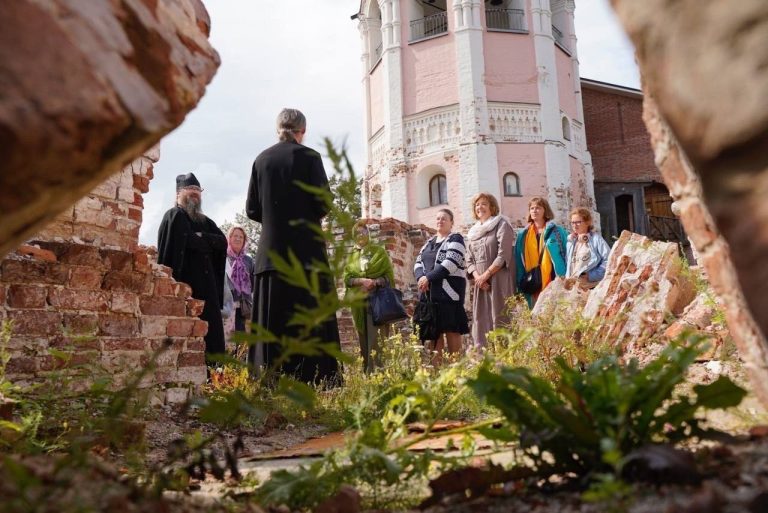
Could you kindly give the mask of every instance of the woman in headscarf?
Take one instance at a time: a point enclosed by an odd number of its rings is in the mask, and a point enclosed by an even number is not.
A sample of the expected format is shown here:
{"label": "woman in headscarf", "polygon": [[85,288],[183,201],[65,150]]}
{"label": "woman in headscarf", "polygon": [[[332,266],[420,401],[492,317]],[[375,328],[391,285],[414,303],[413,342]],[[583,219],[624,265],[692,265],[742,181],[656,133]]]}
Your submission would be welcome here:
{"label": "woman in headscarf", "polygon": [[485,347],[487,333],[508,321],[505,311],[507,298],[515,294],[513,244],[515,233],[508,218],[500,214],[499,205],[495,197],[488,193],[479,193],[473,197],[471,205],[473,215],[477,222],[470,228],[467,238],[467,274],[474,280],[472,337],[475,345],[479,349]]}
{"label": "woman in headscarf", "polygon": [[554,214],[547,200],[541,197],[533,197],[529,202],[528,226],[518,233],[515,248],[515,257],[517,266],[516,281],[518,285],[526,273],[533,271],[536,267],[540,267],[541,284],[535,291],[523,292],[530,308],[532,308],[541,292],[557,276],[566,276],[566,247],[567,231],[553,222]]}
{"label": "woman in headscarf", "polygon": [[586,289],[594,288],[605,275],[610,248],[601,235],[594,230],[592,212],[586,208],[580,207],[572,210],[570,214],[570,220],[572,232],[568,237],[567,248],[567,277],[578,279],[580,287]]}
{"label": "woman in headscarf", "polygon": [[[359,221],[355,226],[354,230],[355,245],[349,255],[345,266],[343,279],[346,287],[355,287],[367,293],[378,287],[387,286],[394,287],[394,276],[392,263],[385,248],[378,244],[370,241],[368,228],[364,221]],[[378,339],[380,335],[386,336],[389,326],[375,326],[367,299],[352,309],[353,320],[357,331],[365,370],[369,372],[380,363],[380,357]]]}
{"label": "woman in headscarf", "polygon": [[254,261],[246,252],[247,244],[247,236],[244,229],[239,226],[233,226],[228,230],[227,237],[228,244],[226,265],[225,269],[226,275],[226,284],[232,296],[234,313],[234,331],[241,332],[246,331],[245,322],[251,320],[252,310],[252,294],[254,279]]}

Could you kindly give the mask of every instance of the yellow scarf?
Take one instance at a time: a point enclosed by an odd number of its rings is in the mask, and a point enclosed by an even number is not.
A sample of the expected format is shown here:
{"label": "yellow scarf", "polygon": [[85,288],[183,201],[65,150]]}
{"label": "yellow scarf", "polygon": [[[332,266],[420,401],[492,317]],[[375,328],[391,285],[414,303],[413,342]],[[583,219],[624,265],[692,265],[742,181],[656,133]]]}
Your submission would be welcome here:
{"label": "yellow scarf", "polygon": [[[538,239],[534,225],[531,222],[527,230],[524,243],[524,263],[526,272],[530,271],[538,265],[539,259],[539,254]],[[551,281],[553,266],[551,257],[542,236],[543,254],[541,261],[542,291]]]}

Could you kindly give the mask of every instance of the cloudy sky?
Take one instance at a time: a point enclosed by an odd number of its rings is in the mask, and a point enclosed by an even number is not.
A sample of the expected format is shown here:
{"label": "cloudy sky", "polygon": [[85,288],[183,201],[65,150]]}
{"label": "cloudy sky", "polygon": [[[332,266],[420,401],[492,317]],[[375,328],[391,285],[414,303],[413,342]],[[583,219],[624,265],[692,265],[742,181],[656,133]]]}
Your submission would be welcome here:
{"label": "cloudy sky", "polygon": [[[204,186],[203,208],[216,223],[234,220],[235,213],[243,210],[252,161],[258,153],[275,142],[274,119],[282,107],[296,107],[303,111],[308,120],[306,144],[317,148],[322,137],[327,136],[339,142],[346,140],[355,169],[362,170],[364,163],[360,39],[356,21],[349,20],[359,7],[359,0],[206,0],[212,21],[211,42],[221,56],[222,64],[202,101],[181,126],[161,142],[161,159],[155,167],[155,177],[144,199],[145,208],[140,240],[142,244],[156,244],[157,229],[163,213],[173,204],[175,175],[193,171]],[[606,0],[576,0],[576,27],[580,68],[582,77],[639,88],[639,77],[629,42],[619,27]]]}

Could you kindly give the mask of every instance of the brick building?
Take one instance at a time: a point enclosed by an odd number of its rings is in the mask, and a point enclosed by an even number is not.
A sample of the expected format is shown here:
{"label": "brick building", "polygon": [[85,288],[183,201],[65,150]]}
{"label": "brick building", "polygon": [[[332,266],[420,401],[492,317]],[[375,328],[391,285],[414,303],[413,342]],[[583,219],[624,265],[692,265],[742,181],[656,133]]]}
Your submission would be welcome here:
{"label": "brick building", "polygon": [[602,232],[607,240],[617,237],[624,229],[649,236],[653,239],[675,241],[688,245],[680,222],[672,212],[672,199],[655,164],[649,136],[642,119],[643,96],[640,90],[582,78],[581,82],[587,143],[594,169],[594,186],[597,209],[600,215]]}

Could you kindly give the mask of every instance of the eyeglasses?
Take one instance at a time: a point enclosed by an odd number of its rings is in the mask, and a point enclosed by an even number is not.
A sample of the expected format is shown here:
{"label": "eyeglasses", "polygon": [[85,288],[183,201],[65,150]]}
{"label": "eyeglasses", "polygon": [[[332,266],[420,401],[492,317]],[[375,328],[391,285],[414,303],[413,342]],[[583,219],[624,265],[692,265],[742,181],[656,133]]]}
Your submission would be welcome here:
{"label": "eyeglasses", "polygon": [[183,187],[183,191],[184,190],[199,192],[203,192],[204,190],[204,189],[198,186],[185,186],[187,187]]}
{"label": "eyeglasses", "polygon": [[575,226],[583,224],[583,221],[571,221],[571,223],[570,224]]}

